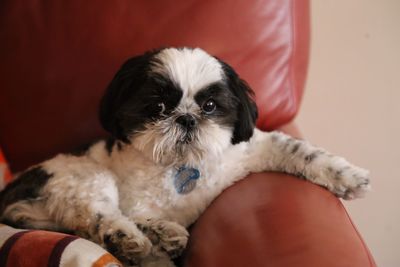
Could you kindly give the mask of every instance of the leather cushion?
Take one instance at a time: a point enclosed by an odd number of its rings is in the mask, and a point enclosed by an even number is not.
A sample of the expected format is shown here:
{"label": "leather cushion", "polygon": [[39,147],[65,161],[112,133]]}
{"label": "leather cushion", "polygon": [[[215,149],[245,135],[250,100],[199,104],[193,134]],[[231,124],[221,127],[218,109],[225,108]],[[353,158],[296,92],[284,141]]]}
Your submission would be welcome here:
{"label": "leather cushion", "polygon": [[253,174],[225,190],[207,209],[197,221],[191,231],[191,236],[187,253],[184,258],[184,266],[190,267],[243,266],[261,267],[265,266],[284,267],[290,266],[327,267],[347,266],[358,267],[376,266],[374,260],[365,244],[340,201],[328,191],[314,184],[285,174],[268,172]]}
{"label": "leather cushion", "polygon": [[180,0],[174,1],[123,0],[117,1],[99,0],[94,3],[84,1],[4,0],[0,5],[0,127],[0,142],[13,170],[19,170],[62,151],[68,151],[83,143],[104,135],[97,120],[97,108],[100,97],[116,71],[126,58],[160,46],[182,46],[201,47],[231,64],[256,92],[256,99],[260,112],[258,126],[264,129],[272,129],[292,119],[299,107],[307,66],[309,34],[308,1],[274,0],[231,1],[227,0],[211,1]]}

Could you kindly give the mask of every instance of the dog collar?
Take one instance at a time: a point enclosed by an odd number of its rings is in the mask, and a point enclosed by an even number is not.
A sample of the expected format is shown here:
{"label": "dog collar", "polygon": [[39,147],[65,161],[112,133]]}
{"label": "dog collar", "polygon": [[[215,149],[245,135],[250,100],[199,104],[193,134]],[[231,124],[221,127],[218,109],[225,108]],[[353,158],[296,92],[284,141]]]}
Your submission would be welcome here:
{"label": "dog collar", "polygon": [[187,194],[191,192],[195,187],[197,182],[197,180],[200,176],[200,171],[197,169],[191,167],[181,166],[177,171],[174,178],[174,186],[178,194]]}

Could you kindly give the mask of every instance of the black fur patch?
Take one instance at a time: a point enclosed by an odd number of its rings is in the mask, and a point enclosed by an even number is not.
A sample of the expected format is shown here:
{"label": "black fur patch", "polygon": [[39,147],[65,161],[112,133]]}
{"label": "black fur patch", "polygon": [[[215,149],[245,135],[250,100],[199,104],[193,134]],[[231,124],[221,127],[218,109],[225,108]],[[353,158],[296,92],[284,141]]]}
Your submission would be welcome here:
{"label": "black fur patch", "polygon": [[182,90],[169,80],[157,74],[151,72],[151,67],[153,63],[157,61],[154,57],[160,50],[155,50],[136,57],[132,58],[125,62],[112,81],[102,99],[99,114],[100,120],[104,129],[108,131],[118,140],[129,143],[128,135],[142,129],[146,122],[158,119],[161,115],[162,110],[160,104],[164,104],[165,108],[164,113],[167,114],[177,106],[183,94]]}
{"label": "black fur patch", "polygon": [[[130,266],[133,265],[137,264],[136,259],[131,257],[134,255],[126,255],[125,251],[127,248],[124,249],[123,246],[126,242],[122,242],[124,241],[121,239],[126,239],[127,235],[122,231],[118,230],[112,234],[108,234],[104,235],[104,237],[103,241],[106,248],[108,252],[109,252],[114,256],[116,257],[122,262]],[[133,249],[135,248],[133,247],[129,247]]]}
{"label": "black fur patch", "polygon": [[321,154],[318,152],[314,152],[310,154],[306,156],[305,155],[304,161],[305,159],[306,164],[308,164],[315,160],[315,158],[316,158]]}
{"label": "black fur patch", "polygon": [[292,154],[295,154],[297,152],[301,145],[301,143],[296,143],[293,147],[291,151]]}
{"label": "black fur patch", "polygon": [[79,157],[85,155],[90,148],[100,140],[94,140],[96,141],[89,142],[80,146],[79,146],[71,152],[69,153],[68,154]]}
{"label": "black fur patch", "polygon": [[205,102],[211,99],[216,103],[216,107],[215,111],[210,114],[203,113],[203,116],[212,120],[216,121],[218,124],[223,125],[230,127],[233,127],[237,119],[237,115],[236,110],[238,106],[239,99],[228,89],[226,84],[220,83],[215,83],[208,86],[197,93],[194,98],[197,104],[202,107]]}
{"label": "black fur patch", "polygon": [[104,243],[109,253],[110,252],[111,254],[115,254],[119,251],[119,247],[111,240],[111,235],[105,235],[104,238]]}
{"label": "black fur patch", "polygon": [[256,120],[258,116],[258,112],[256,104],[254,100],[253,101],[254,93],[250,87],[245,81],[241,79],[231,66],[217,58],[217,59],[221,64],[225,75],[225,79],[229,89],[235,97],[239,100],[238,105],[236,109],[237,118],[234,124],[234,129],[231,144],[237,144],[243,141],[248,141],[252,136],[254,131]]}
{"label": "black fur patch", "polygon": [[46,172],[41,166],[38,166],[33,168],[26,171],[20,175],[2,191],[0,193],[0,214],[3,213],[4,209],[11,204],[21,200],[25,200],[34,199],[38,197],[40,191],[47,182],[53,175]]}
{"label": "black fur patch", "polygon": [[104,217],[101,213],[97,213],[96,216],[95,221],[96,219],[96,222],[94,228],[94,233],[98,234],[100,229],[100,226]]}
{"label": "black fur patch", "polygon": [[88,143],[78,147],[68,154],[79,157],[85,155],[91,147],[101,141],[105,141],[105,148],[108,154],[109,155],[110,155],[115,144],[116,145],[117,145],[118,150],[122,150],[120,149],[122,148],[120,142],[113,137],[110,137],[106,139],[98,139],[94,141]]}
{"label": "black fur patch", "polygon": [[105,147],[108,153],[108,155],[111,155],[112,151],[113,148],[116,142],[116,139],[114,137],[110,137],[106,140],[105,145]]}

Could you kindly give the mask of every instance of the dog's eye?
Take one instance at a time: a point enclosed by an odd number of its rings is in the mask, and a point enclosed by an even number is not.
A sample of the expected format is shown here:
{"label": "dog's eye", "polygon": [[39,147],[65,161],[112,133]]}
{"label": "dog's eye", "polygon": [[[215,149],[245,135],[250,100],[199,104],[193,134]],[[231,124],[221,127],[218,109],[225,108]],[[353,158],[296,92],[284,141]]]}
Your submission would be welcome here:
{"label": "dog's eye", "polygon": [[160,114],[164,113],[165,109],[165,104],[161,102],[162,103],[158,103],[157,106]]}
{"label": "dog's eye", "polygon": [[213,113],[216,109],[216,104],[214,100],[210,99],[203,103],[205,104],[202,105],[202,109],[206,114],[210,114]]}

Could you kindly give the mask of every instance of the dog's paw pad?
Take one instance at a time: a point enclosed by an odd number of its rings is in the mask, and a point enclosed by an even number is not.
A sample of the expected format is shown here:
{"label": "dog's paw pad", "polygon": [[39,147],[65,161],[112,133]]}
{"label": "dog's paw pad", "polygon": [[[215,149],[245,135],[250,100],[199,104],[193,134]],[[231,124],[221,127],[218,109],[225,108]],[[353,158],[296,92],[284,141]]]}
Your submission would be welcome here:
{"label": "dog's paw pad", "polygon": [[330,167],[328,172],[331,177],[330,178],[331,183],[328,187],[335,195],[344,199],[349,200],[364,197],[367,192],[371,190],[369,174],[367,170],[354,166],[350,164],[346,164],[342,163],[340,166]]}
{"label": "dog's paw pad", "polygon": [[[179,256],[186,247],[188,239],[189,234],[185,228],[177,223],[168,221],[160,220],[150,222],[150,223],[146,228],[147,229],[145,232],[150,238],[154,244],[157,244],[172,258]],[[144,228],[143,227],[138,228]]]}
{"label": "dog's paw pad", "polygon": [[152,245],[149,239],[145,236],[139,230],[129,232],[125,230],[120,229],[108,231],[104,236],[104,244],[107,250],[112,254],[124,262],[136,262],[141,259],[145,257],[150,253]]}
{"label": "dog's paw pad", "polygon": [[369,176],[367,171],[363,170],[364,173],[365,171],[365,174],[359,175],[353,175],[350,179],[349,177],[350,182],[348,183],[347,188],[343,197],[344,199],[349,200],[364,197],[367,192],[371,190],[370,181]]}

